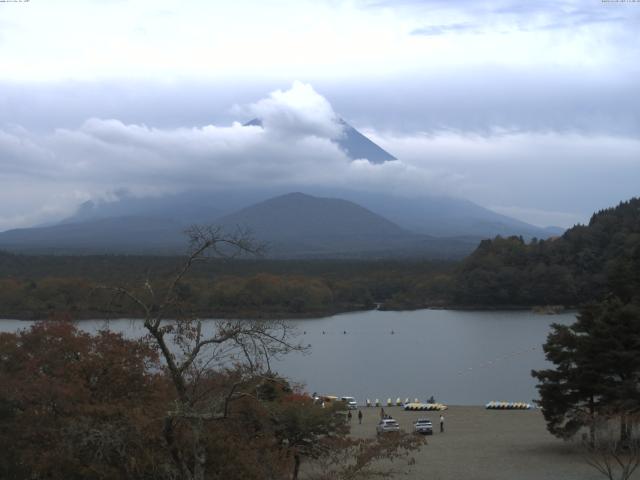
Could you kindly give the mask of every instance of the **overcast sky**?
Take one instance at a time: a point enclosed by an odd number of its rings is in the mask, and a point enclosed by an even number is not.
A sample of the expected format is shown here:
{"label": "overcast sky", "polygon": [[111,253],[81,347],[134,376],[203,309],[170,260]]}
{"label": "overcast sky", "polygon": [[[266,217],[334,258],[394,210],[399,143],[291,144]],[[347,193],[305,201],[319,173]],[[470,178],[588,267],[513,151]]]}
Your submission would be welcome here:
{"label": "overcast sky", "polygon": [[[417,196],[432,194],[458,196],[534,224],[567,226],[588,220],[590,213],[640,193],[640,3],[619,1],[479,1],[361,0],[220,1],[34,0],[0,3],[0,230],[40,223],[69,215],[80,202],[93,198],[106,198],[123,187],[137,195],[155,195],[194,188],[264,185],[339,186]],[[350,160],[332,142],[340,133],[341,116],[399,159],[382,165]],[[237,124],[256,116],[265,119],[265,129]]]}

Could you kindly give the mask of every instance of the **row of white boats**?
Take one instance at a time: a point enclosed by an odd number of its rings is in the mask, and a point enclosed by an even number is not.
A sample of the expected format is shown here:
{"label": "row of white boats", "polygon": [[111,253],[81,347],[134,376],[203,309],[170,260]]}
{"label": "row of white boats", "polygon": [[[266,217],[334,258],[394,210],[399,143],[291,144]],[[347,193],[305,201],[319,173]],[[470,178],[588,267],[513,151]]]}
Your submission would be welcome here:
{"label": "row of white boats", "polygon": [[[417,398],[412,402],[407,398],[403,401],[398,397],[394,403],[391,398],[386,399],[386,407],[397,406],[403,407],[405,410],[428,411],[439,411],[446,410],[448,407],[442,403],[432,402],[421,403]],[[366,399],[366,407],[376,406],[374,407],[382,407],[381,403],[379,399],[375,399],[373,404],[370,399]]]}
{"label": "row of white boats", "polygon": [[[405,410],[426,411],[440,411],[445,410],[449,407],[441,403],[420,403],[417,399],[413,402],[409,402],[408,399],[404,402],[400,402],[398,398],[395,404],[397,406],[402,406]],[[491,401],[485,405],[485,409],[508,410],[528,410],[534,408],[532,404],[521,402]],[[389,398],[387,406],[392,406],[393,404]],[[367,406],[371,406],[368,400],[367,401]],[[376,406],[380,406],[377,401],[376,402]]]}
{"label": "row of white boats", "polygon": [[[408,397],[403,401],[399,396],[394,402],[390,397],[384,403],[377,399],[373,402],[369,399],[366,400],[365,407],[381,407],[385,406],[389,407],[396,406],[404,408],[404,410],[417,411],[441,411],[446,410],[448,406],[441,403],[435,402],[430,399],[426,402],[421,402],[416,397],[412,402]],[[535,407],[531,404],[523,402],[490,401],[485,406],[486,409],[504,410],[528,410]],[[323,406],[325,402],[338,401],[342,401],[346,403],[348,408],[353,409],[358,408],[358,404],[354,397],[341,397],[324,395],[320,396],[314,395],[315,401],[322,401]]]}
{"label": "row of white boats", "polygon": [[491,401],[485,405],[486,409],[511,410],[515,409],[522,410],[528,410],[533,408],[532,404],[521,402],[515,402],[495,401]]}

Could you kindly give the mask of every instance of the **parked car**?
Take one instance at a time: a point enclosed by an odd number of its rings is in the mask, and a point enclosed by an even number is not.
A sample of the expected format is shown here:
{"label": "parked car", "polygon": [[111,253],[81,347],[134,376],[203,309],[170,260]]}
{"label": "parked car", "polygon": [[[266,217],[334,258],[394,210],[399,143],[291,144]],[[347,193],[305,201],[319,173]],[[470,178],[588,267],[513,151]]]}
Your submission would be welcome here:
{"label": "parked car", "polygon": [[315,403],[318,404],[322,405],[323,409],[327,404],[327,406],[338,401],[338,397],[329,395],[319,395],[317,394],[312,397]]}
{"label": "parked car", "polygon": [[425,435],[433,435],[433,429],[432,422],[428,419],[421,418],[417,420],[414,424],[414,432],[419,433]]}
{"label": "parked car", "polygon": [[378,435],[386,433],[395,432],[399,432],[400,428],[396,420],[391,418],[384,418],[386,419],[381,419],[376,428],[376,431]]}
{"label": "parked car", "polygon": [[345,402],[348,409],[357,409],[358,405],[354,397],[343,396],[345,397],[341,397],[341,401]]}

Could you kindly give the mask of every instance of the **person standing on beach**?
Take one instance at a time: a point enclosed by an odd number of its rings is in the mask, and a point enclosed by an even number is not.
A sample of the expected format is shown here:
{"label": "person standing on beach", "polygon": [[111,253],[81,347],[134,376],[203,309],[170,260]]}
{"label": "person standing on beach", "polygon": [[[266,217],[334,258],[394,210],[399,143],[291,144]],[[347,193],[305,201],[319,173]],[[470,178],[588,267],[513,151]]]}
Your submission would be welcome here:
{"label": "person standing on beach", "polygon": [[444,433],[444,416],[442,413],[440,416],[440,432],[443,433]]}
{"label": "person standing on beach", "polygon": [[383,419],[385,418],[385,415],[384,408],[381,408],[380,414],[380,418]]}
{"label": "person standing on beach", "polygon": [[363,415],[360,409],[358,412],[358,416],[359,424],[363,423],[362,422]]}

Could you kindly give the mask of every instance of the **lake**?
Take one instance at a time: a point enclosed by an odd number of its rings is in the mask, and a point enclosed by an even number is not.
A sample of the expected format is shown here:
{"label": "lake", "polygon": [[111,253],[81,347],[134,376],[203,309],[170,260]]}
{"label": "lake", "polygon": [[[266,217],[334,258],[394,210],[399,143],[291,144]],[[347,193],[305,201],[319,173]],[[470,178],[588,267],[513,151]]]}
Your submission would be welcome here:
{"label": "lake", "polygon": [[[385,401],[389,398],[418,398],[422,401],[433,395],[437,401],[453,405],[481,405],[491,400],[530,402],[538,396],[530,370],[548,367],[541,346],[549,332],[551,323],[571,324],[575,319],[575,313],[547,316],[525,311],[486,311],[418,310],[414,311],[371,311],[347,313],[319,319],[290,320],[298,328],[300,342],[311,346],[309,354],[294,353],[276,362],[273,369],[297,382],[305,383],[307,391],[340,396],[354,396],[361,404],[367,399]],[[142,321],[109,320],[108,327],[132,338],[143,334]],[[13,331],[28,326],[30,322],[0,319],[0,331]],[[79,321],[79,327],[90,332],[106,326],[104,320]]]}

